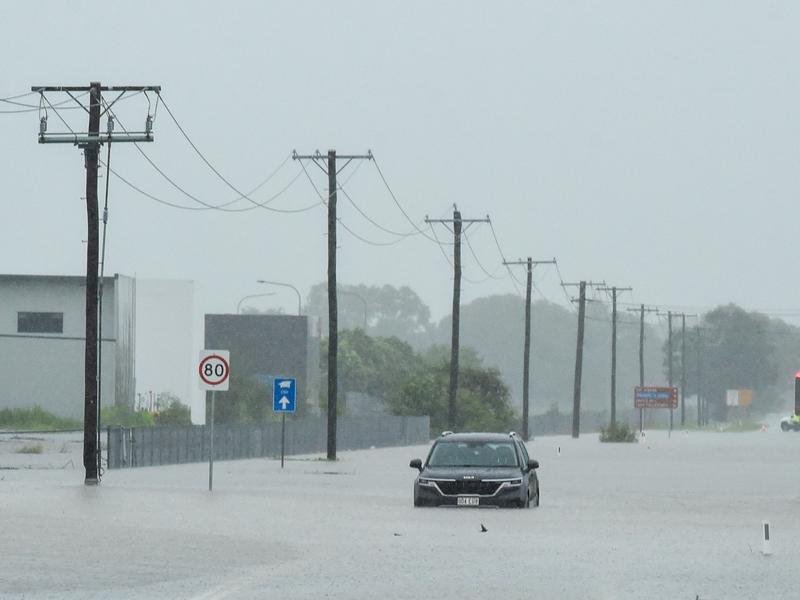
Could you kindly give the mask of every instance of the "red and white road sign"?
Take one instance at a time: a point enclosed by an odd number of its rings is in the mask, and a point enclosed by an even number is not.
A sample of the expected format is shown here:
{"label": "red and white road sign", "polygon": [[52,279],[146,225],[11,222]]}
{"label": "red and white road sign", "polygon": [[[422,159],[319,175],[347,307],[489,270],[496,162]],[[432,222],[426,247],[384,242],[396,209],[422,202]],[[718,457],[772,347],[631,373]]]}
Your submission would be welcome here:
{"label": "red and white road sign", "polygon": [[230,360],[229,351],[225,350],[201,350],[198,370],[200,389],[225,391],[229,390]]}

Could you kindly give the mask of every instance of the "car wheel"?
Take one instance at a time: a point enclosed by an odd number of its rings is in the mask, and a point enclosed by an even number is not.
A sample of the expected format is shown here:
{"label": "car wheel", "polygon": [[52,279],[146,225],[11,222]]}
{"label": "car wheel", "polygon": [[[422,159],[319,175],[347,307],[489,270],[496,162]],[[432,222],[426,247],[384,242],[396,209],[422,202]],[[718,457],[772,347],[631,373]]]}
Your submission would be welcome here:
{"label": "car wheel", "polygon": [[782,431],[786,432],[787,431],[788,431],[790,427],[788,423],[784,422],[781,422],[780,426]]}
{"label": "car wheel", "polygon": [[534,507],[538,507],[540,504],[540,491],[537,485],[536,495],[535,493],[535,495],[532,503]]}

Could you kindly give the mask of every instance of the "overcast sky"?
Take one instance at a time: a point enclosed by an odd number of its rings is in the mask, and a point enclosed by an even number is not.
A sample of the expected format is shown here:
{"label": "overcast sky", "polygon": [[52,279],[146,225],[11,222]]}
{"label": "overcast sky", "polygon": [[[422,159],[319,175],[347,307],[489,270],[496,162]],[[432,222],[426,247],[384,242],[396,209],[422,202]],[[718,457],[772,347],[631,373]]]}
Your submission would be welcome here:
{"label": "overcast sky", "polygon": [[[633,0],[596,2],[108,2],[11,2],[0,4],[0,98],[22,93],[39,84],[161,84],[165,101],[206,158],[239,189],[251,190],[296,150],[360,154],[371,148],[399,201],[414,220],[444,215],[456,202],[466,219],[490,215],[507,257],[558,258],[565,280],[598,279],[635,289],[629,301],[703,308],[734,301],[748,308],[798,308],[796,202],[798,195],[800,3],[767,1],[648,2]],[[303,213],[188,211],[166,207],[135,192],[111,176],[107,273],[196,280],[196,307],[206,312],[232,312],[241,296],[260,292],[258,278],[290,282],[303,291],[325,278],[326,213],[322,206]],[[5,212],[0,224],[0,272],[80,275],[85,269],[84,158],[72,145],[37,145],[38,114],[1,114],[0,174]],[[417,234],[389,247],[369,246],[340,229],[339,281],[413,286],[438,318],[450,312],[452,272],[437,246]],[[155,119],[156,142],[142,146],[155,163],[181,186],[207,203],[219,204],[237,197],[193,152],[161,106]],[[340,174],[351,197],[372,220],[398,233],[413,230],[391,199],[372,164],[353,164]],[[130,144],[112,150],[112,167],[143,190],[174,203],[198,206],[166,182]],[[341,194],[340,217],[358,235],[382,243],[398,239],[367,222]],[[469,230],[476,253],[487,270],[503,275],[490,230],[482,224]],[[292,210],[319,202],[303,174],[271,206]],[[149,107],[141,95],[117,105],[119,118],[127,128],[141,129]],[[291,159],[253,198],[261,201],[282,190],[301,170]],[[506,278],[464,285],[464,300],[515,290]],[[550,300],[565,302],[555,273],[542,266],[539,287]],[[262,305],[294,310],[294,295],[281,291]],[[464,247],[465,276],[477,281],[486,277]],[[60,112],[75,130],[86,127],[86,114],[78,110]],[[309,164],[309,173],[322,191],[328,185],[323,173]],[[48,131],[66,130],[51,109]]]}

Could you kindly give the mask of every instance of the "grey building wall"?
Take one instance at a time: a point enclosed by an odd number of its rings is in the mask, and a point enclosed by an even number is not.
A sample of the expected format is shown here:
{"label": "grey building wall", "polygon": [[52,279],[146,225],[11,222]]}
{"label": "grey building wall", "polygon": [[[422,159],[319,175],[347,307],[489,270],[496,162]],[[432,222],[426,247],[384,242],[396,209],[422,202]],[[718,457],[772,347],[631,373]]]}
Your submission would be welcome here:
{"label": "grey building wall", "polygon": [[297,379],[298,402],[303,404],[301,411],[308,408],[309,357],[314,355],[309,349],[308,320],[307,316],[273,315],[236,315],[206,314],[205,319],[205,349],[230,350],[232,376],[257,377],[267,385],[267,376],[293,377]]}
{"label": "grey building wall", "polygon": [[[82,419],[84,411],[85,278],[76,276],[0,275],[0,408],[30,408],[38,406],[59,416]],[[102,327],[103,343],[102,379],[101,394],[104,404],[114,403],[118,398],[127,400],[127,382],[133,378],[133,364],[119,365],[118,356],[127,363],[135,344],[134,336],[126,333],[120,346],[124,350],[118,355],[117,333],[125,325],[118,322],[117,299],[122,295],[124,304],[128,301],[124,287],[133,284],[131,279],[123,277],[105,277],[104,284]],[[18,312],[63,312],[63,331],[59,334],[32,334],[18,332]],[[121,388],[117,387],[117,373],[122,377]],[[124,291],[120,294],[116,286],[119,280]]]}

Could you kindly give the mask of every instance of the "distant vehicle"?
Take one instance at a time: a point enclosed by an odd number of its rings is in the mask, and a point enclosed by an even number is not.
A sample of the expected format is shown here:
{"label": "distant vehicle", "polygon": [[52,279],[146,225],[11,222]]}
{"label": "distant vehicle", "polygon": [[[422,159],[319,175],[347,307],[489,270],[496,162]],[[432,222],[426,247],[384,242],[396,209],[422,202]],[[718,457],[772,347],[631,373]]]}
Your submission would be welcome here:
{"label": "distant vehicle", "polygon": [[516,433],[460,433],[444,432],[433,444],[424,465],[421,459],[410,460],[410,467],[418,469],[420,473],[414,483],[413,498],[414,506],[464,506],[521,507],[538,506],[540,501],[540,490],[536,469],[540,466],[537,461],[529,458],[525,445]]}
{"label": "distant vehicle", "polygon": [[790,431],[800,431],[800,421],[791,416],[782,418],[780,424],[781,430],[785,432]]}

